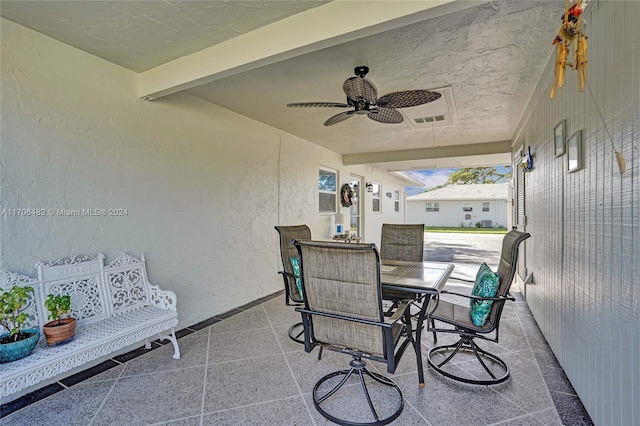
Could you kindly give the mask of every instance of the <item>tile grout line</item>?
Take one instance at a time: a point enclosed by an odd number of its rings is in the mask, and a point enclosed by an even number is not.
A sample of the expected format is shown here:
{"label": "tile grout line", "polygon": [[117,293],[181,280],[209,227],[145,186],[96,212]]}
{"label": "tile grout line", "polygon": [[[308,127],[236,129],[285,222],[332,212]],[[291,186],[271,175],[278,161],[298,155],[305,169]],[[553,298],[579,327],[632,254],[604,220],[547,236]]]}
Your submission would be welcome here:
{"label": "tile grout line", "polygon": [[[520,314],[517,309],[514,308],[515,314],[521,329],[522,329],[526,343],[534,357],[534,362],[539,374],[542,379],[547,395],[551,402],[555,412],[558,420],[561,425],[562,423],[562,419],[559,412],[555,402],[553,398],[549,389],[548,384],[543,374],[538,361],[537,357],[535,356],[535,352],[528,337],[521,319]],[[525,301],[523,306],[527,306]]]}
{"label": "tile grout line", "polygon": [[283,357],[292,377],[298,391],[300,397],[314,426],[316,425],[315,419],[313,417],[309,407],[305,398],[302,392],[299,384],[292,369],[288,359],[285,354],[284,350],[280,341],[276,333],[270,318],[263,303],[260,304],[267,318],[273,334],[280,348]]}
{"label": "tile grout line", "polygon": [[125,366],[115,379],[109,390],[109,391],[100,405],[92,417],[90,422],[88,426],[92,426],[98,414],[102,409],[106,403],[106,402],[112,393],[116,385],[122,376],[127,367],[127,363],[125,363]]}
{"label": "tile grout line", "polygon": [[208,329],[207,342],[207,348],[206,353],[204,374],[203,383],[201,402],[201,409],[199,423],[200,426],[203,426],[203,422],[205,401],[206,394],[207,378],[208,369],[209,361],[209,357],[211,342],[211,330],[209,325]]}

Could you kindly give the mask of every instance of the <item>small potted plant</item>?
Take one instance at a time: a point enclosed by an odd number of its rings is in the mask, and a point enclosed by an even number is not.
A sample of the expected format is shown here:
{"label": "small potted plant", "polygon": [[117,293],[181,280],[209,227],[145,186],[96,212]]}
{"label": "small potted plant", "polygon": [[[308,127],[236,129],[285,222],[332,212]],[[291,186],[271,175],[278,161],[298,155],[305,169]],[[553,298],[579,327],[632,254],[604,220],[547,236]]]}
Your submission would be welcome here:
{"label": "small potted plant", "polygon": [[45,306],[50,313],[48,318],[52,320],[44,325],[43,329],[48,346],[52,346],[68,342],[75,336],[76,318],[70,317],[62,317],[68,315],[71,309],[71,299],[70,295],[60,295],[48,294],[45,302]]}
{"label": "small potted plant", "polygon": [[29,298],[29,293],[33,294],[34,288],[27,286],[18,286],[16,285],[0,294],[0,324],[7,332],[0,335],[0,362],[2,363],[14,361],[25,357],[31,354],[38,342],[40,334],[38,328],[34,328],[24,329],[23,327],[28,319],[28,315],[25,311]]}

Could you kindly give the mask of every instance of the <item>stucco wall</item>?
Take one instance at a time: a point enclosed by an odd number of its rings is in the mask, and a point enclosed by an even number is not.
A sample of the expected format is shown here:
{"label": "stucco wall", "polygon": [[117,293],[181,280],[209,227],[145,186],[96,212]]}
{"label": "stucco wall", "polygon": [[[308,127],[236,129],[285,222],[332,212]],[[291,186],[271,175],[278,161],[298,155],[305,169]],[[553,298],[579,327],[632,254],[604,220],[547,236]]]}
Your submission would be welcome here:
{"label": "stucco wall", "polygon": [[[138,256],[142,251],[147,259],[150,282],[177,292],[180,327],[185,327],[282,289],[278,240],[273,225],[308,223],[315,239],[328,237],[329,217],[318,215],[318,167],[322,165],[338,170],[340,183],[348,182],[350,172],[383,182],[383,188],[402,187],[403,181],[384,172],[365,166],[343,167],[340,155],[186,94],[179,94],[149,103],[136,98],[137,74],[2,19],[2,62],[0,209],[46,209],[45,217],[4,214],[0,219],[0,268],[35,275],[34,263],[79,254],[105,253],[108,261],[124,251]],[[123,216],[65,216],[62,212],[84,209],[127,209]],[[379,243],[379,221],[365,219],[365,240]],[[404,205],[400,211],[384,219],[402,223]]]}
{"label": "stucco wall", "polygon": [[[591,13],[585,14],[588,43],[588,85],[583,93],[578,91],[576,72],[567,68],[565,88],[559,89],[553,102],[547,97],[554,76],[552,57],[532,100],[517,139],[516,148],[531,146],[534,157],[534,169],[525,174],[525,198],[526,230],[533,235],[525,244],[525,261],[534,278],[533,284],[526,286],[526,299],[548,342],[595,423],[601,425],[640,425],[640,279],[640,26],[640,1],[597,1],[592,4]],[[552,138],[554,128],[562,119],[566,119],[567,136],[582,130],[584,168],[572,173],[567,173],[567,155],[555,157]],[[613,150],[621,151],[626,159],[626,173],[619,173]]]}
{"label": "stucco wall", "polygon": [[[2,208],[53,209],[45,217],[3,216],[0,221],[2,233],[1,268],[32,274],[35,263],[71,255],[103,252],[109,261],[122,251],[137,255],[145,252],[151,282],[178,293],[181,325],[187,325],[281,288],[277,276],[263,273],[272,269],[275,252],[270,228],[277,222],[277,183],[279,131],[187,95],[177,95],[158,102],[146,102],[136,98],[136,74],[38,34],[3,19],[2,24]],[[127,209],[124,216],[63,216],[57,209],[113,209]]]}
{"label": "stucco wall", "polygon": [[[508,209],[506,200],[438,201],[439,205],[439,212],[428,212],[424,209],[427,201],[421,200],[422,201],[407,201],[407,223],[423,223],[427,226],[442,226],[449,227],[470,226],[474,227],[476,223],[486,220],[490,220],[493,226],[499,225],[503,227],[507,227],[507,217]],[[489,203],[489,211],[485,212],[482,210],[484,201]],[[474,209],[470,212],[463,212],[463,206],[469,205]],[[465,219],[466,214],[471,214],[471,220]]]}

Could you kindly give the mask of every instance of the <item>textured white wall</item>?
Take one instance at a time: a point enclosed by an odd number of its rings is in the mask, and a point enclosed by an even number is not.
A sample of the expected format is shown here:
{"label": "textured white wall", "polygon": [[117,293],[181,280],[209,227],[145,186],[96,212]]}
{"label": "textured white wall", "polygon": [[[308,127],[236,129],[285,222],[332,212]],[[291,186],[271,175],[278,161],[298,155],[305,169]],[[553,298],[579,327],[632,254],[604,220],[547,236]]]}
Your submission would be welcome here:
{"label": "textured white wall", "polygon": [[[546,338],[594,422],[601,425],[640,425],[640,212],[640,17],[640,1],[596,1],[586,16],[588,41],[588,85],[582,93],[577,90],[577,72],[567,69],[565,87],[556,92],[556,100],[550,101],[548,95],[553,76],[552,58],[534,96],[522,128],[516,139],[517,147],[531,145],[534,156],[534,170],[525,174],[526,230],[533,235],[525,244],[526,266],[534,275],[534,283],[526,287],[527,301]],[[582,129],[584,168],[574,173],[567,173],[567,154],[555,158],[552,138],[554,126],[566,118],[567,137]],[[627,171],[620,175],[614,154],[614,148],[625,155]]]}
{"label": "textured white wall", "polygon": [[[0,268],[35,275],[34,263],[73,255],[103,252],[109,261],[123,251],[136,255],[145,252],[151,282],[178,294],[180,327],[188,326],[281,289],[279,250],[275,224],[308,223],[315,238],[328,237],[328,217],[318,215],[318,168],[321,164],[338,170],[340,183],[348,182],[350,172],[381,181],[384,187],[402,187],[403,182],[390,174],[364,166],[344,167],[338,154],[183,93],[150,103],[136,98],[137,74],[2,19],[2,62],[0,209],[46,209],[43,217],[5,215],[0,218]],[[127,209],[125,216],[62,216],[56,210],[104,209]],[[365,218],[365,240],[379,243],[379,222]],[[403,209],[388,218],[402,223]]]}
{"label": "textured white wall", "polygon": [[110,260],[120,252],[145,253],[151,282],[178,293],[181,325],[187,325],[280,289],[278,277],[263,272],[272,269],[275,252],[270,228],[277,220],[277,174],[279,134],[276,130],[187,95],[178,95],[156,103],[136,99],[137,75],[12,23],[2,20],[2,208],[62,209],[127,208],[126,216],[75,217],[49,214],[45,217],[2,216],[1,267],[32,274],[35,262],[71,255],[104,252]]}
{"label": "textured white wall", "polygon": [[[382,214],[372,212],[372,194],[363,190],[362,213],[363,217],[363,242],[380,244],[381,223],[404,223],[404,182],[396,176],[368,166],[343,166],[341,155],[319,147],[289,134],[282,133],[282,141],[279,182],[280,200],[279,223],[283,225],[292,225],[306,223],[310,228],[314,239],[329,239],[329,229],[333,219],[326,215],[319,215],[317,184],[319,167],[323,166],[331,168],[338,172],[339,186],[349,182],[351,174],[363,176],[366,182],[374,180],[382,184],[383,192],[393,192],[394,187],[400,189],[400,212],[395,212],[393,198],[389,199],[382,193]],[[339,212],[349,215],[349,208],[338,207]]]}
{"label": "textured white wall", "polygon": [[[423,223],[427,226],[436,226],[457,227],[463,224],[467,226],[471,223],[473,227],[478,222],[485,220],[492,220],[493,226],[500,225],[507,228],[507,220],[508,206],[505,200],[488,200],[483,202],[489,202],[489,212],[482,212],[483,201],[478,200],[469,202],[459,201],[439,201],[439,212],[426,212],[425,207],[426,201],[407,201],[407,223]],[[469,204],[473,207],[473,212],[463,212],[463,206]],[[467,213],[471,215],[471,220],[464,220]]]}

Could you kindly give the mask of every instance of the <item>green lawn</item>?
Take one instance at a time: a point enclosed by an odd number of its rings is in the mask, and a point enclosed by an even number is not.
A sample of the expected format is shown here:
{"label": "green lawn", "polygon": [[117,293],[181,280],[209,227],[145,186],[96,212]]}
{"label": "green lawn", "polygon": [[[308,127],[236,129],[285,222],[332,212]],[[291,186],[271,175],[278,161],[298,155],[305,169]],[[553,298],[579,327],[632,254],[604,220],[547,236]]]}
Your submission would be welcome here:
{"label": "green lawn", "polygon": [[506,228],[488,228],[466,227],[437,227],[425,226],[425,232],[455,233],[471,233],[494,234],[505,234],[508,232]]}

